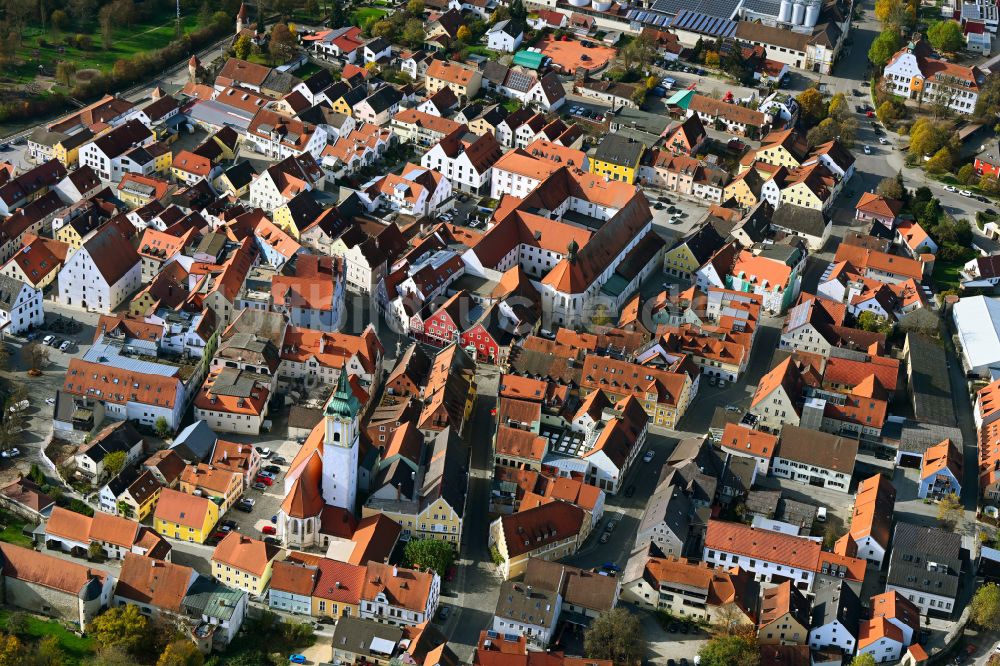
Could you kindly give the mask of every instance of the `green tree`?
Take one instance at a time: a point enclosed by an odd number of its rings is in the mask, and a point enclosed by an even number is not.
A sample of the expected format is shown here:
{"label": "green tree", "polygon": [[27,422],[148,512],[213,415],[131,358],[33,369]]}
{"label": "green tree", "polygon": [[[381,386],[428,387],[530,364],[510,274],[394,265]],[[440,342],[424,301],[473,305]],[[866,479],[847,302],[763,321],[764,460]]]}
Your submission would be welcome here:
{"label": "green tree", "polygon": [[204,658],[192,641],[186,639],[182,639],[168,644],[156,663],[156,666],[202,666],[204,663]]}
{"label": "green tree", "polygon": [[958,51],[965,45],[962,30],[958,23],[952,20],[940,21],[931,25],[927,32],[927,38],[930,43],[936,50],[946,52],[953,53]]}
{"label": "green tree", "polygon": [[826,107],[821,94],[816,88],[809,88],[798,95],[797,100],[805,125],[815,125],[825,118]]}
{"label": "green tree", "polygon": [[611,659],[617,665],[632,665],[644,654],[646,645],[640,620],[623,607],[618,607],[597,617],[584,632],[584,652],[588,658],[601,659]]}
{"label": "green tree", "polygon": [[23,662],[23,655],[22,653],[24,648],[20,640],[16,637],[12,635],[4,633],[0,635],[0,666],[20,666]]}
{"label": "green tree", "polygon": [[912,156],[917,157],[932,156],[948,143],[949,136],[949,130],[942,124],[937,123],[925,117],[921,117],[914,122],[910,130],[910,142],[909,151]]}
{"label": "green tree", "polygon": [[126,455],[124,451],[113,451],[104,456],[104,467],[110,477],[115,477],[124,468],[126,461]]}
{"label": "green tree", "polygon": [[285,62],[293,56],[296,48],[296,39],[286,23],[278,23],[273,26],[268,45],[268,49],[271,56],[276,61]]}
{"label": "green tree", "polygon": [[335,28],[340,27],[344,27],[347,23],[347,17],[344,6],[344,0],[331,0],[330,5],[330,25]]}
{"label": "green tree", "polygon": [[512,0],[509,4],[510,18],[517,24],[522,26],[526,23],[528,16],[527,10],[522,0]]}
{"label": "green tree", "polygon": [[870,311],[865,311],[858,316],[857,323],[858,328],[865,331],[880,333],[887,335],[892,332],[892,323],[885,318],[878,315]]}
{"label": "green tree", "polygon": [[172,430],[165,417],[159,416],[154,423],[154,428],[157,435],[162,438],[165,438],[171,434]]}
{"label": "green tree", "polygon": [[27,614],[22,611],[15,611],[8,616],[6,629],[8,633],[14,636],[20,636],[25,634],[27,629]]}
{"label": "green tree", "polygon": [[449,542],[433,539],[411,539],[407,544],[404,550],[404,556],[407,566],[424,569],[429,568],[443,577],[454,562],[456,556],[454,548]]}
{"label": "green tree", "polygon": [[641,108],[645,103],[648,92],[646,88],[640,86],[635,88],[635,89],[631,95],[631,101]]}
{"label": "green tree", "polygon": [[77,64],[73,61],[60,61],[56,67],[56,72],[55,76],[58,81],[68,87],[72,87],[74,83],[77,70]]}
{"label": "green tree", "polygon": [[410,46],[414,48],[418,48],[422,45],[426,38],[426,34],[422,20],[414,18],[407,20],[403,30],[402,39]]}
{"label": "green tree", "polygon": [[50,635],[41,639],[36,647],[34,657],[31,662],[33,666],[63,666],[66,661],[66,657],[63,651],[58,638],[55,636]]}
{"label": "green tree", "polygon": [[92,541],[88,547],[88,559],[95,560],[100,558],[103,553],[103,549],[100,542],[96,541]]}
{"label": "green tree", "polygon": [[885,124],[889,124],[902,117],[903,112],[906,109],[893,100],[887,100],[877,107],[876,114],[879,120]]}
{"label": "green tree", "polygon": [[970,604],[970,619],[978,627],[991,631],[1000,630],[1000,587],[995,583],[988,583],[977,588]]}
{"label": "green tree", "polygon": [[975,170],[974,164],[969,163],[962,166],[957,172],[956,176],[960,183],[964,185],[972,185],[977,181],[979,177]]}
{"label": "green tree", "polygon": [[872,655],[868,653],[864,653],[856,656],[851,662],[851,666],[876,666],[877,663]]}
{"label": "green tree", "polygon": [[980,90],[977,100],[975,110],[975,115],[980,119],[995,123],[997,112],[1000,111],[1000,74],[995,73],[991,73],[986,79]]}
{"label": "green tree", "polygon": [[963,509],[959,497],[954,493],[949,493],[940,500],[938,507],[937,518],[944,528],[949,530],[953,530],[963,515]]}
{"label": "green tree", "polygon": [[876,192],[881,196],[899,200],[903,199],[905,195],[905,190],[903,185],[901,172],[895,177],[887,177],[882,179],[878,184]]}
{"label": "green tree", "polygon": [[375,22],[371,27],[370,31],[372,36],[379,37],[392,41],[392,38],[395,32],[395,27],[391,21],[383,19]]}
{"label": "green tree", "polygon": [[880,21],[885,29],[894,29],[899,30],[914,23],[916,19],[916,8],[908,4],[902,0],[876,0],[875,5],[875,13],[876,19]]}
{"label": "green tree", "polygon": [[242,34],[237,39],[234,45],[235,56],[239,59],[246,60],[251,54],[253,45],[248,34]]}
{"label": "green tree", "polygon": [[901,47],[901,38],[898,30],[893,30],[885,30],[874,39],[868,53],[869,60],[880,70],[884,67],[889,60]]}
{"label": "green tree", "polygon": [[839,119],[843,116],[850,113],[850,107],[847,101],[846,97],[843,93],[837,92],[829,102],[827,114],[829,118]]}
{"label": "green tree", "polygon": [[111,608],[93,619],[90,630],[99,645],[110,647],[119,647],[128,652],[134,652],[147,637],[148,619],[139,612],[138,606],[130,604]]}
{"label": "green tree", "polygon": [[57,9],[52,12],[50,19],[51,24],[54,30],[61,32],[67,29],[69,25],[69,17],[66,12],[61,9]]}
{"label": "green tree", "polygon": [[411,15],[416,16],[420,16],[424,13],[425,8],[423,0],[409,0],[407,3],[407,10]]}
{"label": "green tree", "polygon": [[718,636],[708,641],[699,652],[701,666],[758,666],[760,662],[760,655],[758,645],[752,638],[740,635],[731,635],[729,636]]}
{"label": "green tree", "polygon": [[937,174],[947,173],[952,170],[953,160],[951,152],[947,147],[942,147],[924,165],[925,169],[928,173]]}

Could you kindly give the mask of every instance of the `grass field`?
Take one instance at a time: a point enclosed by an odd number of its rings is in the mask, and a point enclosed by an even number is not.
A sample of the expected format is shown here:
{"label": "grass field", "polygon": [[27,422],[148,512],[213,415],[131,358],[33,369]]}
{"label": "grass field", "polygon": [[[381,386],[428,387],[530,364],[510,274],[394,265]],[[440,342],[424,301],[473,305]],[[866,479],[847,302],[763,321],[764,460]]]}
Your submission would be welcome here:
{"label": "grass field", "polygon": [[22,530],[26,523],[24,520],[12,514],[6,512],[0,511],[0,524],[2,524],[4,529],[0,531],[0,541],[30,548],[33,545],[31,539],[23,534]]}
{"label": "grass field", "polygon": [[[94,653],[94,640],[89,637],[79,637],[56,620],[46,620],[27,614],[26,619],[25,633],[20,638],[39,640],[47,636],[55,636],[66,655],[65,665],[74,666]],[[3,609],[0,613],[0,627],[6,628],[11,611]]]}
{"label": "grass field", "polygon": [[387,11],[377,8],[367,7],[358,9],[352,12],[350,18],[352,24],[359,27],[363,27],[371,18],[379,19],[386,15]]}
{"label": "grass field", "polygon": [[[30,27],[24,30],[22,47],[17,51],[18,64],[4,68],[3,78],[22,83],[30,82],[38,74],[40,64],[46,73],[52,75],[59,60],[73,61],[79,70],[90,69],[109,71],[118,59],[127,59],[141,52],[154,50],[164,47],[175,39],[174,18],[167,13],[145,23],[137,23],[130,28],[120,27],[115,29],[112,47],[107,50],[102,49],[99,28],[89,34],[93,45],[88,51],[64,45],[65,39],[76,34],[71,32],[61,33],[52,30],[44,31],[36,27]],[[182,16],[182,25],[186,34],[198,27],[196,15]],[[39,38],[45,42],[46,46],[39,46]]]}
{"label": "grass field", "polygon": [[961,271],[967,260],[961,261],[946,262],[939,259],[935,262],[933,274],[933,279],[935,283],[940,291],[949,290],[958,290],[961,286]]}

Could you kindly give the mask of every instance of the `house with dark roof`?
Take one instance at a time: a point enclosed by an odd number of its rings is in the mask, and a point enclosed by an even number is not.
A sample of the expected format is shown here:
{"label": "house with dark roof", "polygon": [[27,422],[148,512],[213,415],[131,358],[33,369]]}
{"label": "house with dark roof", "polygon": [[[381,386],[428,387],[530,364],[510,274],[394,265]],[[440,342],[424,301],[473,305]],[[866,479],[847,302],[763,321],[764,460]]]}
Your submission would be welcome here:
{"label": "house with dark roof", "polygon": [[554,560],[574,554],[589,534],[591,525],[585,518],[585,512],[577,506],[564,502],[555,501],[513,514],[501,516],[490,524],[489,545],[495,547],[503,561],[499,567],[504,579],[516,578],[525,572],[530,557]]}
{"label": "house with dark roof", "polygon": [[0,505],[12,513],[23,517],[37,524],[49,516],[54,508],[55,502],[52,498],[42,491],[41,487],[29,479],[19,475],[15,480],[0,489]]}
{"label": "house with dark roof", "polygon": [[961,535],[936,528],[919,526],[904,522],[898,522],[893,537],[886,591],[896,590],[921,610],[921,614],[947,618],[953,616],[963,568]]}
{"label": "house with dark roof", "polygon": [[832,219],[825,211],[810,207],[799,206],[788,203],[784,203],[775,209],[771,217],[771,229],[804,239],[810,251],[818,251],[822,249],[830,235],[832,224]]}
{"label": "house with dark roof", "polygon": [[820,650],[832,648],[838,648],[848,655],[855,651],[860,634],[861,616],[862,610],[859,598],[846,582],[841,581],[837,584],[822,587],[817,590],[812,606],[812,619],[809,634],[809,645],[812,650]]}
{"label": "house with dark roof", "polygon": [[804,483],[837,490],[846,493],[850,492],[852,475],[855,467],[859,444],[859,440],[786,424],[781,430],[778,452],[775,456],[771,471],[774,476],[795,480]]}
{"label": "house with dark roof", "polygon": [[92,439],[81,447],[75,455],[74,460],[78,474],[95,481],[101,478],[104,472],[104,459],[109,453],[118,452],[125,454],[125,459],[123,467],[127,467],[139,459],[143,451],[143,438],[135,428],[127,421],[121,421],[108,426],[103,429]]}
{"label": "house with dark roof", "polygon": [[396,88],[390,85],[384,85],[353,107],[353,117],[360,122],[366,122],[381,126],[387,125],[391,119],[400,108],[402,96]]}
{"label": "house with dark roof", "polygon": [[141,286],[141,258],[133,245],[115,224],[106,224],[84,242],[83,246],[69,257],[59,273],[59,291],[57,299],[63,305],[110,313]]}

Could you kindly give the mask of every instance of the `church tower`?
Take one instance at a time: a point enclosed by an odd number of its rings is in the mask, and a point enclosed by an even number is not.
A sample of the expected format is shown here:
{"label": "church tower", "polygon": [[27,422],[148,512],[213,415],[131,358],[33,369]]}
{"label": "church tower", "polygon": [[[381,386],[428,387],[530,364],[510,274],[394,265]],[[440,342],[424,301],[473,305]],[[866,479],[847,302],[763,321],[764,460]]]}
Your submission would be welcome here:
{"label": "church tower", "polygon": [[326,431],[323,447],[323,462],[322,493],[325,504],[343,508],[353,513],[355,509],[357,492],[360,402],[354,394],[349,383],[348,373],[346,363],[341,370],[336,389],[326,406],[324,414]]}
{"label": "church tower", "polygon": [[245,3],[241,3],[236,19],[236,29],[235,33],[238,38],[244,27],[247,27],[247,22],[248,12]]}

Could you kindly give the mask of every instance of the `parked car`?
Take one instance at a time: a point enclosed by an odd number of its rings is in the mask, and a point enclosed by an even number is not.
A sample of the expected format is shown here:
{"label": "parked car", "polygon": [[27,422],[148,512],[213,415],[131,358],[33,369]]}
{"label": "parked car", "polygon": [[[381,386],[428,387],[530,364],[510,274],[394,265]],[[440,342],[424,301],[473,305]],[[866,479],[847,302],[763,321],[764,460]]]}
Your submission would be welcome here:
{"label": "parked car", "polygon": [[451,613],[451,608],[447,606],[442,605],[439,609],[437,614],[438,620],[443,622],[447,620]]}
{"label": "parked car", "polygon": [[601,536],[599,540],[600,545],[601,544],[605,544],[609,541],[611,537],[611,533],[609,532],[604,532]]}
{"label": "parked car", "polygon": [[272,524],[277,524],[278,520],[278,516],[276,513],[274,516],[273,514],[270,520]]}
{"label": "parked car", "polygon": [[644,463],[648,463],[652,461],[655,457],[655,452],[651,450],[650,450],[648,451],[647,451],[643,458]]}
{"label": "parked car", "polygon": [[267,489],[267,485],[263,483],[259,482],[255,482],[252,486],[255,490],[264,491]]}
{"label": "parked car", "polygon": [[51,405],[49,406],[54,406],[55,402],[56,402],[55,398],[51,397],[45,399],[46,404]]}
{"label": "parked car", "polygon": [[865,154],[868,155],[872,154],[871,153],[871,149],[869,145],[864,145],[863,149]]}
{"label": "parked car", "polygon": [[234,530],[238,528],[238,524],[234,520],[230,519],[227,519],[220,522],[220,525],[224,528],[228,530]]}
{"label": "parked car", "polygon": [[282,465],[287,464],[286,459],[280,456],[275,456],[270,459],[270,462],[276,465]]}
{"label": "parked car", "polygon": [[267,535],[276,535],[276,527],[272,525],[266,525],[261,528],[262,534]]}
{"label": "parked car", "polygon": [[256,447],[256,450],[262,459],[266,459],[270,457],[272,453],[270,449],[268,448]]}
{"label": "parked car", "polygon": [[16,446],[10,449],[2,452],[0,452],[0,457],[7,458],[14,458],[20,455],[20,451]]}
{"label": "parked car", "polygon": [[276,465],[268,465],[263,468],[263,471],[272,474],[278,474],[281,472],[281,468]]}
{"label": "parked car", "polygon": [[255,478],[256,484],[262,484],[266,486],[270,486],[273,485],[274,481],[272,478],[260,474]]}
{"label": "parked car", "polygon": [[816,520],[819,522],[826,522],[827,518],[827,508],[822,506],[817,508]]}
{"label": "parked car", "polygon": [[281,540],[274,536],[264,536],[263,540],[265,544],[280,546],[281,544]]}
{"label": "parked car", "polygon": [[306,664],[307,660],[305,656],[301,654],[292,654],[289,658],[289,663],[300,664]]}
{"label": "parked car", "polygon": [[719,378],[718,383],[718,387],[721,388],[725,388],[727,384],[726,380],[723,378]]}
{"label": "parked car", "polygon": [[617,521],[611,518],[606,524],[605,528],[608,533],[612,533],[617,526]]}
{"label": "parked car", "polygon": [[242,512],[247,513],[251,513],[253,510],[253,506],[241,502],[236,505],[236,509]]}
{"label": "parked car", "polygon": [[944,190],[949,192],[956,193],[958,192],[957,188],[951,185],[945,185]]}
{"label": "parked car", "polygon": [[53,342],[56,340],[55,336],[50,334],[51,335],[46,335],[42,340],[43,344],[47,346],[52,346]]}
{"label": "parked car", "polygon": [[67,340],[62,342],[59,347],[59,351],[65,352],[70,349],[72,345],[71,341]]}
{"label": "parked car", "polygon": [[879,137],[878,140],[881,145],[888,145],[889,141],[885,138],[883,137]]}
{"label": "parked car", "polygon": [[248,497],[243,497],[240,501],[240,503],[246,504],[252,507],[254,507],[255,506],[256,500],[252,498]]}
{"label": "parked car", "polygon": [[275,478],[275,474],[264,470],[261,470],[258,474],[258,476],[267,478],[273,481]]}
{"label": "parked car", "polygon": [[11,414],[26,410],[30,405],[29,400],[23,399],[14,404],[10,406],[9,410]]}
{"label": "parked car", "polygon": [[972,192],[968,190],[960,190],[959,194],[964,197],[972,197]]}

